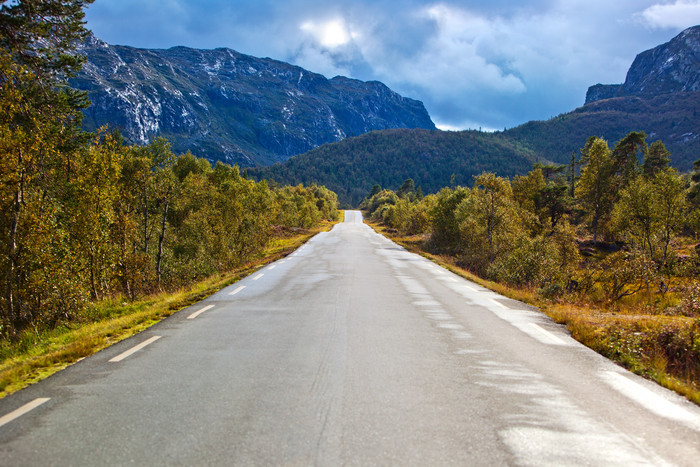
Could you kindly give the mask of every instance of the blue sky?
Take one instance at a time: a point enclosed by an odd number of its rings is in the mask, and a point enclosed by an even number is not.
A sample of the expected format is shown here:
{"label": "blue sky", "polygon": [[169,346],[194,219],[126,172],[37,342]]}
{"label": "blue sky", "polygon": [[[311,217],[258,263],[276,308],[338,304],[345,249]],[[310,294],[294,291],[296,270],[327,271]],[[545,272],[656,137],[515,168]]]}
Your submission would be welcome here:
{"label": "blue sky", "polygon": [[96,0],[87,10],[88,28],[108,43],[147,48],[166,48],[181,45],[197,48],[229,47],[242,53],[290,62],[329,77],[342,75],[363,80],[379,80],[404,96],[422,100],[438,127],[449,129],[507,129],[530,120],[544,120],[583,105],[587,88],[595,83],[622,83],[636,54],[670,40],[683,29],[700,24],[700,0],[453,0],[439,1],[389,0]]}

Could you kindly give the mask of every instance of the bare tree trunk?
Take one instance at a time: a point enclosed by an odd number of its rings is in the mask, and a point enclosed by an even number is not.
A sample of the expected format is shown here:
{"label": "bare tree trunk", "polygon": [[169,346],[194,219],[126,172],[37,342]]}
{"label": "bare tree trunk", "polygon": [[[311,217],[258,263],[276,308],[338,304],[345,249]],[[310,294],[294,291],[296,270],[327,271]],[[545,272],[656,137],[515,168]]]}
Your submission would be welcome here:
{"label": "bare tree trunk", "polygon": [[144,241],[143,250],[144,254],[148,254],[148,245],[149,241],[148,230],[148,197],[147,188],[144,183],[143,195],[142,193],[143,217],[143,229]]}
{"label": "bare tree trunk", "polygon": [[160,287],[162,273],[161,268],[163,248],[163,244],[165,235],[167,215],[169,207],[169,200],[166,198],[163,212],[161,230],[158,243],[158,249],[156,263],[156,271],[158,284]]}
{"label": "bare tree trunk", "polygon": [[[17,263],[17,233],[22,205],[24,201],[24,170],[20,175],[19,184],[15,192],[14,196],[10,226],[8,250],[8,265],[6,277],[6,282],[7,322],[14,328],[18,322],[19,314],[17,307],[15,292],[16,269]],[[18,164],[22,168],[23,160],[22,152],[20,150]]]}

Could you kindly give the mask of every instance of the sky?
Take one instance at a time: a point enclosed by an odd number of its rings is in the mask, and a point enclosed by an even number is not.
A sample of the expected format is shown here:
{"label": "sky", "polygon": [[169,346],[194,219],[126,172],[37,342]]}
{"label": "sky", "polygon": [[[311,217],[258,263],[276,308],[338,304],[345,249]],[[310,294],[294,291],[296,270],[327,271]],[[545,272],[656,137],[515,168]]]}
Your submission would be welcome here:
{"label": "sky", "polygon": [[86,11],[87,26],[97,37],[109,43],[144,48],[165,48],[180,46],[206,49],[225,47],[256,57],[268,57],[294,64],[330,78],[337,75],[382,82],[401,95],[422,101],[438,128],[450,130],[471,129],[496,130],[510,128],[532,120],[545,120],[583,105],[587,88],[597,83],[615,84],[624,82],[626,73],[637,54],[666,42],[688,27],[700,24],[700,0],[456,0],[434,1],[404,0],[96,0]]}

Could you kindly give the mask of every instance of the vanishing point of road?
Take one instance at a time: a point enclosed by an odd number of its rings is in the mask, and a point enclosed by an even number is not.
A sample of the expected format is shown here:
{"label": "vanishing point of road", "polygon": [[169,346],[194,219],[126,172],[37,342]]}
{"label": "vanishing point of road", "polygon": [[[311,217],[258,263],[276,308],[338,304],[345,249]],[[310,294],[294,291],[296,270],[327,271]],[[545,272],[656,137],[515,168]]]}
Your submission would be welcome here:
{"label": "vanishing point of road", "polygon": [[347,211],[344,222],[313,238],[299,250],[133,337],[96,354],[0,402],[0,465],[325,465],[698,465],[700,461],[700,409],[678,396],[619,367],[574,341],[565,330],[537,311],[467,281],[385,239],[362,223],[360,212]]}

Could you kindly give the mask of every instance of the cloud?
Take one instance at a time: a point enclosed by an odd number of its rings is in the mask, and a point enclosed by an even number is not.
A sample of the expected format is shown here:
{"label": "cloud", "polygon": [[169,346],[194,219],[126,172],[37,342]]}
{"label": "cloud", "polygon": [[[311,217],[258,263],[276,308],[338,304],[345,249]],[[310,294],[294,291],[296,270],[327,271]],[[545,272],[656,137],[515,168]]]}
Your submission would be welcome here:
{"label": "cloud", "polygon": [[442,93],[452,93],[456,91],[475,90],[493,91],[510,94],[518,94],[526,91],[526,86],[519,77],[487,59],[480,51],[480,41],[492,31],[495,25],[484,18],[473,15],[466,11],[444,5],[434,5],[419,13],[434,22],[436,26],[436,33],[427,39],[422,49],[415,59],[403,64],[404,75],[411,83],[423,86],[433,86],[436,91]]}
{"label": "cloud", "polygon": [[179,45],[200,48],[229,47],[246,54],[287,61],[330,77],[341,75],[364,80],[379,80],[404,96],[422,100],[434,120],[447,127],[504,128],[535,119],[545,119],[582,105],[587,87],[596,83],[621,83],[636,54],[669,40],[669,30],[700,23],[697,13],[700,0],[523,0],[517,3],[510,0],[333,0],[190,0],[98,0],[88,8],[88,25],[99,37],[111,43],[147,47],[168,47]]}
{"label": "cloud", "polygon": [[696,25],[700,23],[700,0],[676,0],[675,3],[657,4],[650,6],[637,15],[645,22],[652,27],[663,28],[685,28]]}
{"label": "cloud", "polygon": [[350,68],[343,66],[338,56],[327,49],[315,47],[313,44],[307,45],[299,48],[294,55],[292,60],[296,65],[316,73],[322,74],[328,77],[341,76],[349,76],[352,74]]}
{"label": "cloud", "polygon": [[322,46],[329,49],[333,49],[346,44],[351,40],[351,33],[342,19],[334,19],[321,23],[316,23],[312,21],[308,21],[302,24],[300,29],[311,34]]}

